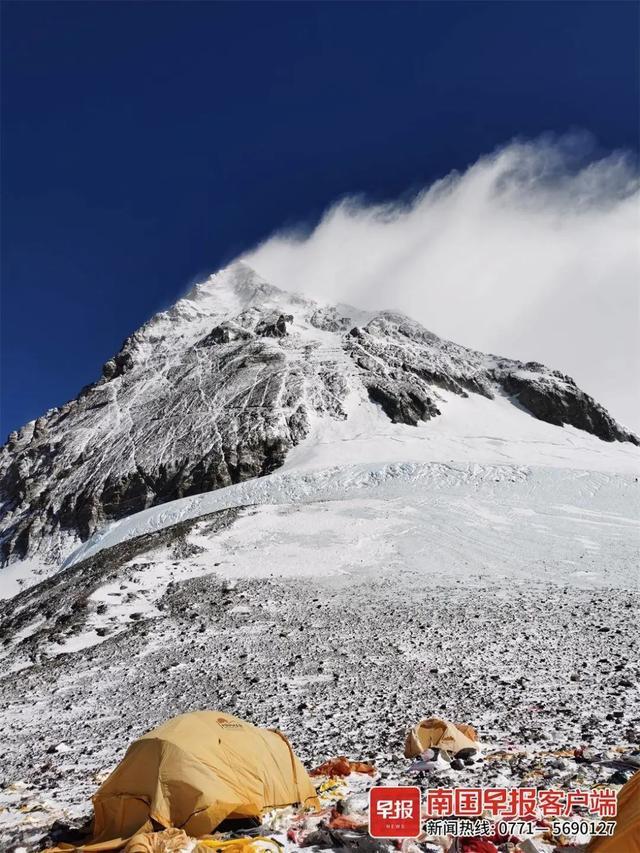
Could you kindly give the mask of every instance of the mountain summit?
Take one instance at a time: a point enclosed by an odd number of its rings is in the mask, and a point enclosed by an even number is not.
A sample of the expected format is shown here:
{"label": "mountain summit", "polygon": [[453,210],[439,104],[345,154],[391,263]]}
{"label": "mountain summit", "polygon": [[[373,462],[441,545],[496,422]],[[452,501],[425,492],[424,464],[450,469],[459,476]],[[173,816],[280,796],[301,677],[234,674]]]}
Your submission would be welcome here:
{"label": "mountain summit", "polygon": [[[2,554],[5,562],[35,555],[54,562],[106,523],[171,500],[210,491],[272,472],[284,464],[292,448],[312,439],[317,424],[336,424],[362,417],[364,409],[405,431],[444,416],[457,401],[478,399],[499,402],[558,428],[566,426],[589,433],[603,441],[640,443],[567,376],[536,363],[525,363],[481,353],[442,339],[403,315],[387,311],[367,313],[343,306],[325,306],[303,296],[284,292],[264,281],[241,261],[199,283],[169,310],[158,314],[127,339],[118,353],[103,366],[101,379],[81,391],[78,397],[12,433],[0,453],[0,478]],[[461,409],[471,424],[476,409]]]}

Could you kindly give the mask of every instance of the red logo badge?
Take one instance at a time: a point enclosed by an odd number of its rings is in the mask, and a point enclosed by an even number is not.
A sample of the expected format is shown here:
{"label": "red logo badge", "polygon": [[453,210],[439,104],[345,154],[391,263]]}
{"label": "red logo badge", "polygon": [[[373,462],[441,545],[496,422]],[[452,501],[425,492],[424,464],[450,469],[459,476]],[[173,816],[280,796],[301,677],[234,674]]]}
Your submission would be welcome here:
{"label": "red logo badge", "polygon": [[374,787],[369,790],[369,833],[372,837],[383,838],[414,838],[421,834],[421,790],[417,787],[406,786],[401,787]]}

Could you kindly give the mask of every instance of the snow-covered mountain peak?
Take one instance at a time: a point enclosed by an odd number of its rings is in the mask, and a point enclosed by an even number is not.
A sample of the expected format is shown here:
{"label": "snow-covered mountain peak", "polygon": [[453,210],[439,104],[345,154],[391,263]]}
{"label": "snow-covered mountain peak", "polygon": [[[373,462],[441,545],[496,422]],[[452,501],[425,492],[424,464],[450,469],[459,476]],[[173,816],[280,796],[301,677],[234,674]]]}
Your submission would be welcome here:
{"label": "snow-covered mountain peak", "polygon": [[186,335],[196,337],[202,324],[213,318],[222,318],[235,316],[251,307],[262,309],[275,304],[286,295],[263,279],[244,262],[237,262],[196,284],[170,308],[155,315],[128,339],[142,344],[146,339],[155,344],[167,337]]}
{"label": "snow-covered mountain peak", "polygon": [[486,355],[439,337],[396,311],[363,312],[343,306],[329,306],[276,288],[241,261],[213,275],[132,334],[104,366],[101,377],[72,400],[12,434],[0,453],[1,528],[4,560],[39,554],[54,561],[109,521],[180,498],[222,488],[296,464],[314,467],[352,461],[373,465],[391,462],[471,461],[603,466],[603,441],[626,443],[605,464],[633,464],[636,438],[621,427],[568,377],[540,365]]}
{"label": "snow-covered mountain peak", "polygon": [[237,261],[194,286],[170,308],[155,315],[124,342],[121,352],[137,353],[138,360],[145,360],[149,357],[157,357],[160,352],[194,345],[214,328],[216,324],[224,322],[251,327],[251,318],[264,318],[274,315],[276,320],[281,313],[290,314],[295,311],[295,319],[299,321],[309,317],[321,309],[318,303],[300,294],[286,292],[266,281],[244,261]]}
{"label": "snow-covered mountain peak", "polygon": [[209,315],[226,314],[235,314],[251,306],[262,306],[270,300],[283,295],[283,291],[266,281],[251,267],[243,261],[238,261],[213,274],[204,281],[195,285],[183,299],[195,303],[198,308]]}

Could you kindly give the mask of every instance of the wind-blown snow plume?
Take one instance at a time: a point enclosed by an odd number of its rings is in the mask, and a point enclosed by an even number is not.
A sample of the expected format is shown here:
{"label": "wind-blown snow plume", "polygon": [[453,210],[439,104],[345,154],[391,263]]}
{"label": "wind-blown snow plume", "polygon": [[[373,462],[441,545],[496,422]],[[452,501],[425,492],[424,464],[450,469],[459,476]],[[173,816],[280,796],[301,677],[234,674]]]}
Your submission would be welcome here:
{"label": "wind-blown snow plume", "polygon": [[638,282],[640,278],[640,219],[638,170],[630,156],[620,152],[597,158],[588,136],[577,135],[526,142],[516,141],[479,160],[463,173],[454,172],[421,192],[410,203],[368,205],[357,199],[345,199],[331,208],[311,233],[291,232],[276,234],[244,257],[247,262],[273,284],[333,302],[350,302],[366,308],[393,308],[410,314],[436,333],[485,351],[542,361],[571,373],[582,386],[611,409],[613,415],[637,430],[640,426],[640,403],[636,383],[640,364]]}

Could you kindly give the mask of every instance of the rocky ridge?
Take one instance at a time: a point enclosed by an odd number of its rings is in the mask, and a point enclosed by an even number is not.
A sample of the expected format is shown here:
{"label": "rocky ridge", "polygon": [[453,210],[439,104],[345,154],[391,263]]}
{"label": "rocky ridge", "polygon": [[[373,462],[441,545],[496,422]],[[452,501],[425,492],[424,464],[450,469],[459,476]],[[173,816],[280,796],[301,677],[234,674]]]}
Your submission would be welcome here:
{"label": "rocky ridge", "polygon": [[101,379],[81,391],[78,397],[11,434],[0,452],[1,552],[5,562],[33,555],[54,563],[105,523],[178,498],[198,494],[271,473],[283,464],[288,452],[309,434],[314,418],[346,419],[350,395],[360,394],[379,405],[393,423],[417,425],[440,415],[447,403],[443,392],[459,395],[505,396],[535,417],[557,426],[570,425],[606,441],[639,442],[567,376],[540,365],[486,355],[440,338],[407,317],[391,312],[365,313],[346,307],[324,306],[302,296],[286,293],[267,283],[241,262],[199,284],[169,310],[158,314],[126,340],[118,354],[104,364]]}

